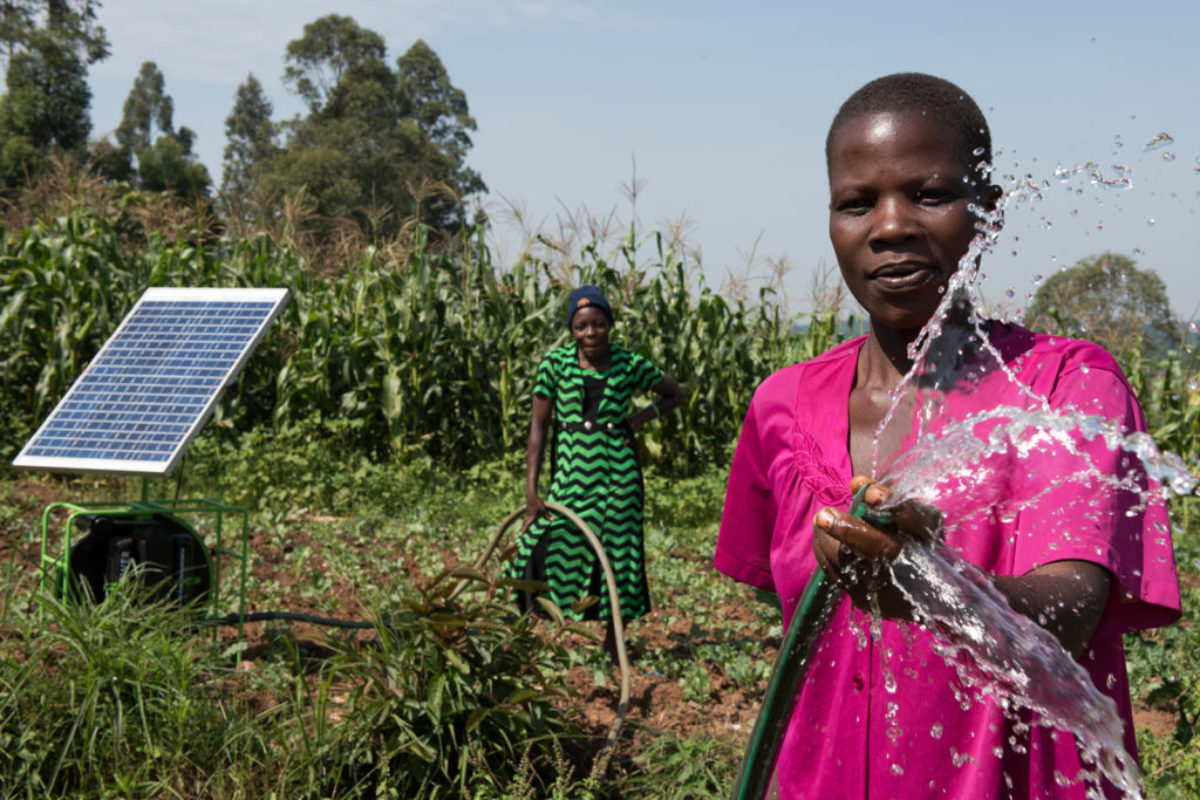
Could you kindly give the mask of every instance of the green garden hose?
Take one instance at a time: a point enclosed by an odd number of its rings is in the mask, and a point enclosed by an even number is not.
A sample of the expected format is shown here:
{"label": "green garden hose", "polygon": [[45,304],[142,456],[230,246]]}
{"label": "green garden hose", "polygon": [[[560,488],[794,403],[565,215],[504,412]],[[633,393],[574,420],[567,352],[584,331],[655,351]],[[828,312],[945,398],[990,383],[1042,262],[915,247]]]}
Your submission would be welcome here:
{"label": "green garden hose", "polygon": [[808,582],[779,651],[768,687],[746,751],[732,797],[736,800],[762,800],[771,784],[783,736],[807,666],[809,650],[822,629],[835,594],[832,585],[825,580],[824,571],[818,567]]}
{"label": "green garden hose", "polygon": [[[777,656],[766,694],[747,747],[732,796],[733,800],[764,800],[771,786],[782,741],[809,662],[809,651],[822,630],[837,597],[835,586],[826,580],[824,570],[817,567],[805,588]],[[864,484],[856,493],[850,507],[850,513],[859,518],[864,518],[877,528],[891,525],[891,516],[867,506],[864,499],[869,484]]]}

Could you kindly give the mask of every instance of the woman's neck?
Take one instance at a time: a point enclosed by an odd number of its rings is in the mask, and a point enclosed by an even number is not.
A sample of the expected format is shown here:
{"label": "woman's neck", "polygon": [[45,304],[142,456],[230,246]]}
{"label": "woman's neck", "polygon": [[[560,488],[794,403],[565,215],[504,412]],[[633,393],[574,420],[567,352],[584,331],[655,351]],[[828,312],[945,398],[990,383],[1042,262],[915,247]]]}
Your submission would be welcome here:
{"label": "woman's neck", "polygon": [[[922,366],[914,382],[918,387],[948,389],[958,379],[966,365],[976,362],[986,341],[987,332],[992,328],[990,320],[980,320],[973,316],[969,302],[964,298],[950,305],[936,334],[922,346]],[[870,333],[859,356],[857,383],[878,390],[892,391],[913,369],[914,364],[909,355],[912,344],[921,334],[923,329],[895,329],[872,321]]]}
{"label": "woman's neck", "polygon": [[860,355],[856,384],[876,391],[881,390],[889,392],[896,387],[910,370],[913,363],[908,354],[909,345],[916,339],[920,330],[898,330],[873,323]]}
{"label": "woman's neck", "polygon": [[579,366],[584,369],[599,371],[607,370],[611,365],[611,358],[612,352],[611,347],[607,348],[603,354],[598,356],[594,359],[589,359],[582,348],[577,347],[577,354]]}

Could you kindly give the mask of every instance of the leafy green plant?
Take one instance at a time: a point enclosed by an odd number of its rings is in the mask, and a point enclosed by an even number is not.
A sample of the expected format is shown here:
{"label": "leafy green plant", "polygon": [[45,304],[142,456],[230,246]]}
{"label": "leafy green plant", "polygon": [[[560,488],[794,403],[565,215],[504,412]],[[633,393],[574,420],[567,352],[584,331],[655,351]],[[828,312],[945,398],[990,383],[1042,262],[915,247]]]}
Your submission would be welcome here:
{"label": "leafy green plant", "polygon": [[[404,599],[381,614],[376,643],[341,653],[332,677],[351,688],[338,713],[344,720],[316,753],[317,795],[392,797],[465,797],[485,786],[502,787],[513,778],[523,757],[543,761],[551,756],[551,743],[571,731],[551,701],[569,695],[563,680],[567,655],[556,639],[573,628],[566,624],[545,635],[536,631],[537,621],[502,601],[506,581],[490,582],[468,568],[442,573],[420,589],[418,597]],[[474,582],[480,588],[454,599],[452,589],[458,578]]]}

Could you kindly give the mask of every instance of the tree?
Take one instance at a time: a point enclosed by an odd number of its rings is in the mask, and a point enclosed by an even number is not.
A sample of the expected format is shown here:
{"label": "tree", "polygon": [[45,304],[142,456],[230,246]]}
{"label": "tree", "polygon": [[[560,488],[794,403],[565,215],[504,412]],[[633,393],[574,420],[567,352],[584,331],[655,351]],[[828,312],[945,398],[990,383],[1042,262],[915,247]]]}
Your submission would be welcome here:
{"label": "tree", "polygon": [[[443,181],[451,190],[452,199],[487,191],[480,174],[465,165],[466,155],[473,143],[467,131],[476,131],[476,122],[469,112],[465,92],[451,84],[444,66],[434,51],[423,40],[417,40],[404,55],[397,60],[399,107],[400,116],[413,119],[434,147],[426,148],[429,160],[424,165],[422,178]],[[431,209],[435,216],[454,221],[455,225],[463,223],[461,202],[447,202],[443,195],[434,200],[442,207]]]}
{"label": "tree", "polygon": [[123,118],[115,133],[115,137],[119,146],[135,154],[147,149],[151,146],[156,128],[161,134],[173,135],[173,101],[165,92],[165,78],[154,61],[148,61],[143,63],[123,106]]}
{"label": "tree", "polygon": [[359,27],[352,18],[331,14],[305,26],[303,37],[288,44],[284,82],[308,104],[309,114],[282,125],[287,141],[256,171],[262,193],[285,197],[304,190],[318,217],[354,220],[373,237],[392,236],[399,228],[401,219],[416,217],[438,228],[455,229],[464,222],[462,198],[486,189],[478,174],[464,165],[471,142],[466,132],[475,128],[463,92],[452,85],[438,57],[421,41],[389,68],[384,40],[377,33]]}
{"label": "tree", "polygon": [[87,66],[108,55],[107,44],[103,29],[95,21],[96,3],[65,0],[3,0],[0,4],[0,36],[6,68],[5,93],[0,99],[0,182],[7,186],[17,185],[40,170],[47,156],[68,153],[83,157],[91,129],[89,112],[91,95],[87,82]]}
{"label": "tree", "polygon": [[148,61],[143,63],[124,104],[122,120],[115,133],[116,147],[106,154],[103,164],[104,170],[111,178],[130,181],[137,188],[149,191],[170,191],[184,199],[206,198],[211,181],[206,168],[197,159],[192,150],[196,134],[186,127],[175,130],[173,122],[173,100],[165,91],[165,78],[154,62]]}
{"label": "tree", "polygon": [[1165,285],[1153,270],[1137,268],[1135,260],[1127,256],[1107,252],[1080,260],[1073,266],[1051,276],[1038,289],[1026,313],[1027,323],[1031,328],[1087,338],[1118,354],[1129,349],[1143,349],[1156,356],[1179,343],[1180,327],[1170,308]]}
{"label": "tree", "polygon": [[109,53],[105,30],[96,22],[96,12],[101,4],[95,0],[0,0],[0,43],[4,48],[3,56],[8,61],[25,48],[39,35],[49,35],[57,40],[60,46],[68,48],[87,66],[107,57]]}
{"label": "tree", "polygon": [[224,152],[224,165],[221,196],[227,207],[239,207],[254,194],[257,186],[257,170],[278,151],[275,144],[276,128],[270,118],[274,108],[254,74],[249,74],[245,82],[238,86],[233,109],[225,120],[227,142]]}
{"label": "tree", "polygon": [[374,60],[382,63],[386,52],[385,41],[376,32],[360,28],[352,18],[331,14],[305,25],[302,38],[289,42],[286,48],[284,81],[302,98],[308,102],[312,112],[319,112],[326,98],[343,80],[348,70]]}
{"label": "tree", "polygon": [[27,176],[37,172],[46,157],[54,153],[72,153],[83,156],[90,131],[89,109],[91,96],[86,79],[86,67],[70,48],[63,46],[55,37],[35,34],[24,51],[15,53],[9,60],[5,78],[6,94],[0,100],[0,133],[4,140],[0,163],[0,174],[5,185],[12,186],[23,182]]}

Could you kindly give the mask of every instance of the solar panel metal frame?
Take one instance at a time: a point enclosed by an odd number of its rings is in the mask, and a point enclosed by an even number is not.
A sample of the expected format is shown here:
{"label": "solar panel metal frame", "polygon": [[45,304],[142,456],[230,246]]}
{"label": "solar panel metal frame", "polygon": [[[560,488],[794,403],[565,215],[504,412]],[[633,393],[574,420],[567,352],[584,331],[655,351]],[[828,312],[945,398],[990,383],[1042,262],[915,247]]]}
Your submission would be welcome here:
{"label": "solar panel metal frame", "polygon": [[[223,392],[238,374],[281,310],[288,295],[287,288],[149,288],[142,296],[46,419],[12,462],[14,467],[61,472],[111,473],[152,476],[168,475],[178,463],[187,447],[210,416]],[[223,303],[248,304],[273,303],[253,333],[237,341],[241,345],[236,357],[231,357],[220,382],[212,388],[203,404],[185,424],[190,425],[164,458],[140,459],[30,455],[28,451],[45,447],[37,444],[43,433],[56,429],[60,412],[74,408],[77,394],[85,385],[92,392],[94,383],[88,379],[103,369],[109,369],[107,361],[129,333],[131,324],[148,303]],[[119,383],[112,383],[114,389],[121,389]]]}

